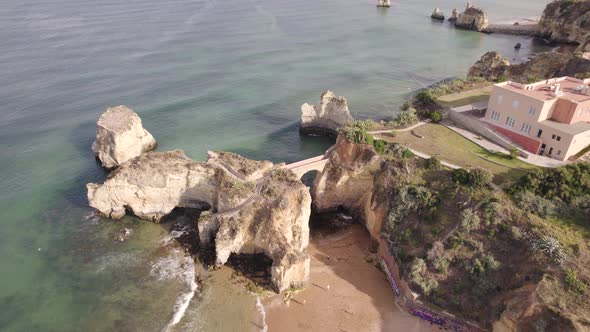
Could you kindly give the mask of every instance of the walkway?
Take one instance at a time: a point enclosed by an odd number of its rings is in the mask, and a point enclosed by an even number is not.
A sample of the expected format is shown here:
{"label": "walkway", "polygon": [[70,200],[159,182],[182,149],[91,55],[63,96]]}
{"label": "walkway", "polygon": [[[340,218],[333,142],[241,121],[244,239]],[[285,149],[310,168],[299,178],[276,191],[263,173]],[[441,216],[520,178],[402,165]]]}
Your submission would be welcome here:
{"label": "walkway", "polygon": [[413,125],[409,127],[400,129],[389,129],[385,130],[369,131],[368,133],[373,135],[378,134],[390,133],[393,131],[399,132],[402,131],[408,131],[414,129],[423,125],[430,122],[430,120],[426,120],[424,121],[420,121]]}
{"label": "walkway", "polygon": [[315,170],[319,172],[322,172],[328,160],[325,154],[300,161],[285,165],[282,168],[289,169],[295,173],[298,177],[302,177],[306,173],[310,171]]}
{"label": "walkway", "polygon": [[[451,130],[462,136],[485,149],[491,152],[501,152],[507,154],[511,153],[504,148],[484,138],[477,134],[465,129],[461,128],[453,123],[449,121],[444,121],[440,123],[442,124]],[[565,162],[554,159],[532,154],[527,158],[518,157],[522,161],[530,164],[542,167],[558,167],[568,164]]]}

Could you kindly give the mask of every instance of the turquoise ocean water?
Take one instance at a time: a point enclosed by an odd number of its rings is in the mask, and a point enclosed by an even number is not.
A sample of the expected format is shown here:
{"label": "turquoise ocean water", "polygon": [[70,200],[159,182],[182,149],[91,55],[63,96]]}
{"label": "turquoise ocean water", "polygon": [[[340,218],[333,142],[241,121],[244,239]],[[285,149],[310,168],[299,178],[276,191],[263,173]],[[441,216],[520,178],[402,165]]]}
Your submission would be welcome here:
{"label": "turquoise ocean water", "polygon": [[[97,117],[108,106],[124,104],[136,110],[159,143],[158,150],[183,149],[191,157],[202,161],[210,148],[238,152],[248,157],[290,162],[321,154],[332,142],[323,138],[301,138],[298,133],[299,107],[304,102],[317,102],[322,91],[328,88],[347,98],[352,112],[359,117],[386,117],[394,115],[408,93],[444,78],[460,76],[487,50],[499,50],[511,58],[524,59],[531,53],[547,49],[526,38],[483,34],[450,28],[448,23],[431,22],[429,15],[437,5],[448,15],[453,7],[463,8],[463,1],[394,0],[391,9],[377,9],[372,0],[245,0],[241,1],[197,0],[102,0],[4,0],[0,6],[0,331],[163,331],[176,317],[181,321],[172,330],[230,330],[249,314],[239,311],[251,298],[223,298],[214,287],[195,296],[190,303],[185,302],[195,271],[167,233],[169,225],[156,225],[129,217],[117,222],[94,217],[86,201],[85,183],[105,178],[105,173],[96,163],[90,151]],[[482,0],[475,3],[487,8],[493,21],[540,15],[545,3],[538,0],[507,1]],[[112,239],[124,226],[133,230],[129,242],[115,243]],[[512,48],[517,41],[524,44],[518,53]]]}

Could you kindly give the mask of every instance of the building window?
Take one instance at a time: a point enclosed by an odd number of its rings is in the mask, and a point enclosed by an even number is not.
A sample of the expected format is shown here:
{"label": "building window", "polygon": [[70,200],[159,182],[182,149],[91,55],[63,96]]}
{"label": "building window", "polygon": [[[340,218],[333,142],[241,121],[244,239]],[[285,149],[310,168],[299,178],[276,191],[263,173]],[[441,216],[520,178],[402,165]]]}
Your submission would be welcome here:
{"label": "building window", "polygon": [[537,138],[540,138],[543,132],[543,130],[541,129],[539,129],[537,134]]}
{"label": "building window", "polygon": [[531,106],[529,110],[529,115],[535,115],[536,113],[536,108],[533,106]]}
{"label": "building window", "polygon": [[543,143],[541,146],[542,149],[545,149],[546,148],[546,144]]}
{"label": "building window", "polygon": [[498,121],[500,116],[500,113],[495,111],[492,111],[491,118],[492,119]]}
{"label": "building window", "polygon": [[552,137],[553,140],[560,141],[561,139],[561,137],[557,135],[553,134]]}
{"label": "building window", "polygon": [[558,150],[557,154],[558,156],[561,155],[561,150]]}
{"label": "building window", "polygon": [[513,100],[512,105],[513,108],[516,109],[519,107],[519,101],[517,100]]}
{"label": "building window", "polygon": [[551,155],[553,151],[553,147],[551,147],[548,152],[549,157]]}
{"label": "building window", "polygon": [[560,141],[561,139],[560,135],[559,137],[558,135],[556,138],[556,141]]}
{"label": "building window", "polygon": [[531,128],[531,126],[529,124],[525,123],[523,123],[521,127],[521,132],[523,132],[529,134],[530,134]]}
{"label": "building window", "polygon": [[509,127],[514,127],[515,121],[514,119],[508,116],[506,120],[505,125]]}

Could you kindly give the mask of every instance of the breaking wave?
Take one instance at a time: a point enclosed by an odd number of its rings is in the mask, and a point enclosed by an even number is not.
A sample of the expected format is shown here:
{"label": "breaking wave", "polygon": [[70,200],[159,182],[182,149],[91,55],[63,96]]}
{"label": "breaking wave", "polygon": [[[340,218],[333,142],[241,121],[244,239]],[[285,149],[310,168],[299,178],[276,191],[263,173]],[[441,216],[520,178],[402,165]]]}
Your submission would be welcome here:
{"label": "breaking wave", "polygon": [[162,331],[168,331],[182,320],[189,305],[195,294],[198,289],[198,285],[195,281],[196,274],[194,267],[194,263],[190,255],[186,254],[181,250],[176,248],[171,251],[169,255],[158,260],[152,266],[150,274],[159,280],[182,280],[185,286],[185,291],[177,298],[173,308],[173,316],[166,326]]}

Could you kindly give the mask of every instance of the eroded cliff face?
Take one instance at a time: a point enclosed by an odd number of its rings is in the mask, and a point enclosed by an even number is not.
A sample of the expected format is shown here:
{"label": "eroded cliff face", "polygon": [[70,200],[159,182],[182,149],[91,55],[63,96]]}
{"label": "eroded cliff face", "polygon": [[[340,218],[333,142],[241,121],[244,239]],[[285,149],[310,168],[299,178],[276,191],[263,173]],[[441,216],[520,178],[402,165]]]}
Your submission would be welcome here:
{"label": "eroded cliff face", "polygon": [[491,80],[503,79],[526,83],[531,80],[539,80],[564,76],[576,76],[581,74],[590,72],[590,60],[572,54],[552,52],[541,53],[526,62],[517,64],[512,64],[498,52],[493,51],[485,53],[469,70],[468,77],[482,77]]}
{"label": "eroded cliff face", "polygon": [[380,204],[382,200],[376,200],[376,188],[375,181],[379,181],[379,176],[384,170],[386,166],[384,159],[369,145],[354,144],[339,135],[336,145],[327,152],[328,161],[323,171],[316,177],[312,191],[313,207],[319,212],[326,212],[343,207],[351,211],[358,219],[362,220],[369,231],[374,237],[378,237],[384,217],[388,211],[387,204]]}
{"label": "eroded cliff face", "polygon": [[311,105],[306,103],[301,106],[301,115],[300,132],[306,134],[327,134],[336,135],[339,128],[345,126],[353,121],[346,99],[342,96],[338,97],[331,91],[325,91],[321,96],[319,105]]}
{"label": "eroded cliff face", "polygon": [[584,0],[573,1],[571,0],[558,0],[550,3],[546,6],[539,24],[540,32],[541,36],[545,37],[553,41],[569,43],[576,43],[581,46],[580,51],[585,52],[590,51],[590,1]]}
{"label": "eroded cliff face", "polygon": [[196,225],[201,247],[215,246],[217,264],[225,264],[231,254],[252,254],[263,253],[273,260],[271,280],[276,291],[283,291],[291,287],[303,287],[308,280],[310,260],[306,250],[309,240],[309,222],[311,199],[309,191],[291,171],[278,167],[267,161],[253,161],[230,153],[210,152],[208,162],[197,162],[190,159],[180,150],[165,152],[148,152],[121,165],[101,184],[91,183],[87,185],[89,203],[102,214],[113,219],[119,219],[129,212],[141,218],[158,222],[175,208],[186,208],[209,209],[209,213],[204,213]]}
{"label": "eroded cliff face", "polygon": [[152,150],[156,147],[156,142],[152,135],[145,129],[143,128],[141,120],[137,114],[129,108],[123,105],[109,108],[99,117],[97,124],[96,138],[92,146],[93,151],[104,167],[110,169],[118,166],[127,161],[140,155],[144,152]]}

